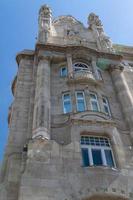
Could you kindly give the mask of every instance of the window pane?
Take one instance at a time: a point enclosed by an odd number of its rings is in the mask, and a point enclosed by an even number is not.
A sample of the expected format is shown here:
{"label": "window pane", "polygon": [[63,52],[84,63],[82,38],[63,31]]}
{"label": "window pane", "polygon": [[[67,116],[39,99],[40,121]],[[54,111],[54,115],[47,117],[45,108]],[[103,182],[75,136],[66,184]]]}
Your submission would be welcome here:
{"label": "window pane", "polygon": [[109,110],[107,106],[104,106],[104,109],[105,113],[109,114]]}
{"label": "window pane", "polygon": [[70,101],[66,101],[65,103],[64,101],[64,113],[68,113],[71,112],[71,106]]}
{"label": "window pane", "polygon": [[70,100],[70,95],[69,94],[65,94],[64,96],[64,100]]}
{"label": "window pane", "polygon": [[96,99],[96,95],[94,94],[90,94],[91,99]]}
{"label": "window pane", "polygon": [[93,164],[97,166],[99,166],[103,165],[101,153],[101,150],[99,149],[92,149],[92,150]]}
{"label": "window pane", "polygon": [[67,69],[68,68],[65,67],[61,68],[61,76],[65,77],[66,75],[67,77]]}
{"label": "window pane", "polygon": [[111,150],[104,150],[106,159],[107,165],[111,167],[114,167],[114,164]]}
{"label": "window pane", "polygon": [[83,166],[86,167],[90,165],[88,153],[88,149],[87,148],[83,148],[81,149],[82,153]]}
{"label": "window pane", "polygon": [[77,110],[81,112],[85,110],[84,100],[78,100],[77,104],[78,102],[77,109]]}
{"label": "window pane", "polygon": [[83,93],[82,92],[78,92],[77,94],[77,98],[83,98]]}
{"label": "window pane", "polygon": [[91,102],[92,106],[92,110],[95,111],[99,111],[97,102],[93,101]]}

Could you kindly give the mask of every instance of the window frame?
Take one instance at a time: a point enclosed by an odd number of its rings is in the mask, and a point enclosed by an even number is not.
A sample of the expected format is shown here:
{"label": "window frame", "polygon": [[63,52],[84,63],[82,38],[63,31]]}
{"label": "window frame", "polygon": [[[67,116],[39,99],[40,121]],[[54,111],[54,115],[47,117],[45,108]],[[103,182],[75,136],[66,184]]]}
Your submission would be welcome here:
{"label": "window frame", "polygon": [[[100,112],[100,107],[98,99],[98,97],[97,93],[90,91],[89,94],[91,107],[91,111],[96,112]],[[94,100],[97,104],[98,110],[97,111],[93,109],[92,101],[93,102]],[[91,94],[94,95],[95,95],[96,99],[96,100],[91,98]]]}
{"label": "window frame", "polygon": [[[112,116],[109,102],[108,98],[106,96],[102,96],[103,109],[105,110],[103,110],[105,114],[111,117]],[[109,112],[107,113],[104,108],[106,108],[103,106],[107,106],[107,108]],[[106,103],[103,102],[103,98],[106,102]]]}
{"label": "window frame", "polygon": [[[81,62],[77,62],[73,63],[72,67],[73,65],[73,71],[76,72],[81,72],[79,71],[83,72],[81,71],[90,72],[91,72],[90,69],[89,65],[85,63]],[[86,66],[86,68],[82,67],[77,67],[74,65],[79,64]],[[78,70],[75,70],[76,69]]]}
{"label": "window frame", "polygon": [[[60,66],[60,77],[67,77],[68,73],[68,70],[66,66],[62,66],[61,68]],[[63,68],[66,69],[66,75],[63,75],[63,71],[62,73]]]}
{"label": "window frame", "polygon": [[[71,96],[70,92],[65,92],[67,93],[63,93],[62,95],[62,99],[63,109],[63,113],[65,114],[73,112],[72,111],[72,105]],[[69,112],[65,112],[65,108],[64,110],[65,106],[64,107],[65,103],[66,102],[69,101],[70,103],[70,111]],[[65,100],[64,97],[65,95],[69,95],[70,99],[69,97],[69,100]]]}
{"label": "window frame", "polygon": [[[88,151],[88,159],[89,161],[87,166],[84,166],[83,155],[83,153],[82,156],[82,161],[83,167],[89,167],[94,166],[99,167],[103,167],[116,168],[116,164],[113,151],[111,146],[110,139],[107,137],[99,136],[85,135],[81,135],[81,139],[84,136],[90,138],[101,138],[106,139],[108,140],[109,146],[99,146],[95,145],[83,144],[81,142],[82,140],[80,139],[81,150],[81,154],[82,153],[82,149],[87,149]],[[92,150],[100,150],[101,154],[102,164],[100,165],[96,165],[94,164]],[[113,166],[109,166],[111,165],[107,164],[107,160],[105,150],[109,150],[111,152],[112,162]]]}
{"label": "window frame", "polygon": [[[87,106],[86,108],[86,102],[85,95],[84,91],[80,90],[79,91],[75,91],[76,101],[76,108],[78,112],[82,112],[86,111]],[[78,110],[78,99],[83,99],[84,105],[84,111],[82,111]],[[77,94],[79,93],[82,93],[83,94],[83,98],[78,98]]]}

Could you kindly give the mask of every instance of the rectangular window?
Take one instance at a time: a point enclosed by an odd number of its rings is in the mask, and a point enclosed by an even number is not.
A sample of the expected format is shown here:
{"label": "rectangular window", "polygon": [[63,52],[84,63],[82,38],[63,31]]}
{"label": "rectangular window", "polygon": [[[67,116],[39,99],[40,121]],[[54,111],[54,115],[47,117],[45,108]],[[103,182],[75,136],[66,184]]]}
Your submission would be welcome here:
{"label": "rectangular window", "polygon": [[67,68],[66,67],[62,67],[60,70],[60,73],[61,77],[66,77],[67,75]]}
{"label": "rectangular window", "polygon": [[111,147],[110,141],[109,139],[105,137],[91,136],[81,136],[81,148],[83,164],[84,167],[91,166],[102,166],[115,167],[115,161],[114,163],[113,153]]}
{"label": "rectangular window", "polygon": [[71,98],[69,93],[65,94],[63,94],[63,109],[64,113],[68,113],[72,111]]}
{"label": "rectangular window", "polygon": [[111,116],[111,113],[109,103],[107,97],[104,97],[102,98],[104,111],[107,115]]}
{"label": "rectangular window", "polygon": [[99,107],[98,99],[96,94],[94,93],[90,93],[90,99],[91,107],[92,111],[98,112],[100,110]]}
{"label": "rectangular window", "polygon": [[77,107],[77,111],[81,112],[84,111],[85,111],[85,103],[84,92],[80,91],[78,92],[76,92],[76,97]]}

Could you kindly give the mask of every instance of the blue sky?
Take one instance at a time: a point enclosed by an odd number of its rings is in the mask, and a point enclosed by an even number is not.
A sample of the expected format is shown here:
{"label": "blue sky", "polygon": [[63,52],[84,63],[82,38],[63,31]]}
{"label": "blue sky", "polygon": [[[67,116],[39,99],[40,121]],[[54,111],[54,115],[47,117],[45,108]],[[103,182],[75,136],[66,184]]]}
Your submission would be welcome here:
{"label": "blue sky", "polygon": [[17,71],[17,65],[15,59],[16,53],[24,49],[34,49],[35,44],[38,30],[38,11],[41,5],[48,4],[52,9],[54,18],[61,15],[72,15],[87,26],[87,17],[89,13],[94,12],[99,15],[103,23],[105,31],[111,38],[114,43],[118,43],[128,45],[133,45],[133,14],[132,10],[133,6],[133,0],[44,0],[0,0],[0,65],[0,102],[0,160],[2,160],[3,152],[7,140],[8,130],[8,126],[7,122],[8,110],[9,105],[12,103],[13,99],[10,88],[11,88],[11,83]]}

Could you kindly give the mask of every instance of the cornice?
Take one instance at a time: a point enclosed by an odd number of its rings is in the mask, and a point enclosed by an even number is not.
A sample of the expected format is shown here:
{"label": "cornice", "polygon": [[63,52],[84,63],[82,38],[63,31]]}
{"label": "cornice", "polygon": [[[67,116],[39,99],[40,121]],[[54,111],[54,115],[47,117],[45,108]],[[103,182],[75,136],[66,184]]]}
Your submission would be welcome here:
{"label": "cornice", "polygon": [[34,57],[35,51],[31,50],[24,50],[22,51],[18,53],[17,52],[16,59],[18,66],[20,61],[20,60],[24,58],[27,59],[34,59]]}
{"label": "cornice", "polygon": [[100,51],[90,48],[80,45],[60,45],[48,43],[44,45],[43,43],[37,43],[36,46],[35,51],[37,55],[40,50],[42,50],[51,51],[56,52],[56,51],[65,53],[67,53],[65,54],[72,53],[73,55],[74,51],[79,50],[83,50],[93,55],[95,55],[99,58],[104,58],[102,57],[115,60],[122,60],[122,55],[118,54],[112,52],[112,53]]}

